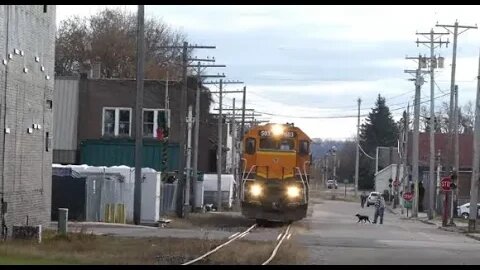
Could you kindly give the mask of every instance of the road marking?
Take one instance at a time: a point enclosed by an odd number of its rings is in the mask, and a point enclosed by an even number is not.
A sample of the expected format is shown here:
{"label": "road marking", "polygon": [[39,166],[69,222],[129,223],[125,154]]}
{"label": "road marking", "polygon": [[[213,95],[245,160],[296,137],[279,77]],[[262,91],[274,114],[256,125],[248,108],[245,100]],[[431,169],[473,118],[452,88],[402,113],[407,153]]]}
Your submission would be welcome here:
{"label": "road marking", "polygon": [[283,233],[280,233],[277,238],[277,241],[280,239]]}
{"label": "road marking", "polygon": [[292,234],[290,232],[287,237],[287,240],[290,239],[290,238]]}

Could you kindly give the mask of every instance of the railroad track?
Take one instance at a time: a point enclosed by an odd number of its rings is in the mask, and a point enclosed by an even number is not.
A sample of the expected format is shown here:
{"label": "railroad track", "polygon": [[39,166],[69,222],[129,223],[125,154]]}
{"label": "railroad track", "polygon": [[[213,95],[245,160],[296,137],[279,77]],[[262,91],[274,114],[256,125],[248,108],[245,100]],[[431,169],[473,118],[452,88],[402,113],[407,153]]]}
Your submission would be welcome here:
{"label": "railroad track", "polygon": [[[258,224],[254,224],[243,232],[238,232],[230,236],[229,240],[213,249],[202,255],[194,259],[182,264],[183,265],[189,265],[204,259],[210,255],[215,253],[233,242],[237,240],[242,238],[248,234],[253,230],[258,227]],[[283,232],[277,237],[277,241],[275,246],[270,256],[267,260],[262,263],[262,265],[266,265],[270,263],[275,257],[278,251],[285,239],[290,239],[291,235],[290,231],[291,225],[290,223]]]}

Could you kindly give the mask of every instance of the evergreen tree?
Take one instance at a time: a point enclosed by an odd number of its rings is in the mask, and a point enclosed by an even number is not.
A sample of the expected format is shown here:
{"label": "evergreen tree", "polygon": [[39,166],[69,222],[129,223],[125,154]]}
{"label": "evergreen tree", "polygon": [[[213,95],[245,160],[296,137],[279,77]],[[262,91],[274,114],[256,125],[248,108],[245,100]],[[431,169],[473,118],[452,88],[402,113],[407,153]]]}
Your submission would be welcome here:
{"label": "evergreen tree", "polygon": [[[394,120],[384,98],[379,93],[375,106],[369,114],[365,122],[361,127],[360,144],[363,150],[370,156],[375,157],[377,146],[383,146],[387,147],[392,146],[396,147],[398,136],[398,127]],[[364,155],[362,155],[360,163],[359,180],[359,184],[360,188],[367,189],[373,189],[375,168],[375,161],[370,159]]]}

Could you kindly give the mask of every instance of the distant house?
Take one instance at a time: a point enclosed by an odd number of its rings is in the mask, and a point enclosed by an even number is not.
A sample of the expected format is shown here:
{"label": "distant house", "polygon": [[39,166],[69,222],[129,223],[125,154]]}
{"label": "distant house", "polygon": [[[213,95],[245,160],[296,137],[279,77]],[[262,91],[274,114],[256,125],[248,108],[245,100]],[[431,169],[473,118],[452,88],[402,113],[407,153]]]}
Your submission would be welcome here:
{"label": "distant house", "polygon": [[[55,77],[54,117],[53,162],[63,164],[86,164],[94,166],[112,166],[121,165],[134,166],[135,113],[136,83],[135,79],[100,79],[88,78],[84,74],[80,77]],[[181,88],[181,83],[177,81],[169,81],[168,86],[169,109],[166,109],[166,81],[158,80],[145,80],[143,118],[144,166],[161,171],[163,158],[163,144],[159,139],[161,127],[169,125],[167,169],[172,170],[178,169],[178,163],[180,155],[179,142],[180,136],[186,133],[180,129],[180,121],[185,121],[181,116],[179,111]],[[210,113],[210,93],[207,88],[202,87],[200,115],[200,124],[198,170],[206,172],[210,172],[216,168],[215,143],[217,134],[216,129],[216,121]],[[187,105],[195,109],[196,78],[188,77]]]}
{"label": "distant house", "polygon": [[[397,176],[397,164],[392,164],[388,166],[379,171],[375,174],[375,191],[382,193],[386,190],[390,193],[392,194],[393,192],[393,181],[395,181]],[[398,178],[399,183],[403,177],[403,169],[404,168],[400,167]],[[389,183],[390,185],[390,180],[392,180],[392,188],[390,188]]]}

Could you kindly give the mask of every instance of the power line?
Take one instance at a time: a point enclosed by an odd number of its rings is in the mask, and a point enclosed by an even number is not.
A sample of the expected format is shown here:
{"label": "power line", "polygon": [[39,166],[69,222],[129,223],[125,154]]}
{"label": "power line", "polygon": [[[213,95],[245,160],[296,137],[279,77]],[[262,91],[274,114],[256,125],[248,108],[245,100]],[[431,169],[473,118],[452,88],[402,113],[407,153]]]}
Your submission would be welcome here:
{"label": "power line", "polygon": [[[255,112],[271,116],[290,118],[303,119],[336,119],[355,118],[359,116],[357,115],[342,115],[320,116],[297,116],[278,114],[260,111],[259,110],[255,110]],[[401,107],[395,108],[388,110],[391,112],[397,111],[406,109],[406,105]],[[434,99],[438,99],[443,97],[450,94],[446,93],[436,97],[434,97]],[[430,101],[430,98],[420,102],[421,105]],[[365,117],[369,115],[370,114],[362,114],[361,117]],[[218,104],[218,102],[213,101],[213,103]],[[228,105],[224,105],[227,106],[228,108]]]}
{"label": "power line", "polygon": [[[329,110],[329,109],[333,110],[337,110],[342,109],[344,112],[346,108],[347,109],[351,109],[352,111],[356,111],[358,107],[354,106],[348,105],[347,106],[343,106],[327,107],[319,106],[319,108],[315,108],[313,109],[320,110]],[[408,90],[408,91],[389,97],[383,97],[387,100],[391,100],[408,94],[414,92],[414,90]],[[269,99],[263,96],[256,93],[254,94],[262,98]],[[360,110],[368,110],[371,108],[364,108]],[[390,106],[394,105],[398,105],[398,103],[396,104],[391,104]],[[254,105],[256,104],[251,102],[249,102]],[[399,104],[403,104],[403,101],[402,103]]]}

